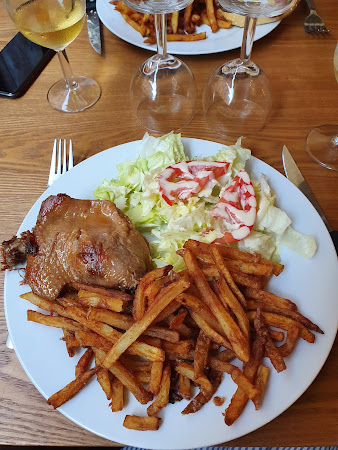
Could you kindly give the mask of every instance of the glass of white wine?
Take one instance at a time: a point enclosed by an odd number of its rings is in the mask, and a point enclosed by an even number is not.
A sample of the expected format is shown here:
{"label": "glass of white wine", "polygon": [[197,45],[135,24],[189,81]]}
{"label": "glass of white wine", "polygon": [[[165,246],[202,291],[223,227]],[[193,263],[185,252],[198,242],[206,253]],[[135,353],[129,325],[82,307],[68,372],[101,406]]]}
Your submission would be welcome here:
{"label": "glass of white wine", "polygon": [[54,50],[57,52],[64,76],[64,79],[57,82],[49,89],[47,96],[49,103],[54,109],[65,112],[79,112],[95,104],[101,95],[101,89],[97,82],[84,76],[73,76],[65,48],[77,37],[81,30],[84,22],[86,7],[85,0],[4,0],[5,5],[16,27],[26,38],[35,43]]}
{"label": "glass of white wine", "polygon": [[[306,141],[306,148],[307,152],[312,159],[322,166],[332,170],[338,171],[338,124],[325,124],[312,129],[308,135]],[[338,44],[337,42],[334,54],[333,63],[333,68],[335,77],[338,83]]]}

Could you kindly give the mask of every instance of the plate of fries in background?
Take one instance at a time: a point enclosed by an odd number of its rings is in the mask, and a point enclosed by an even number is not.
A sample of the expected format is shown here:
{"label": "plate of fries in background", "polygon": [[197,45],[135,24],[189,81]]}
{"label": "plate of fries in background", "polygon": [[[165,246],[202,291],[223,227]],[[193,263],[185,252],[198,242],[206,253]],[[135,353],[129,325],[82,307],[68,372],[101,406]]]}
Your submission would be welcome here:
{"label": "plate of fries in background", "polygon": [[[315,237],[319,250],[309,261],[283,247],[281,254],[281,264],[268,262],[257,256],[235,250],[226,252],[188,240],[181,252],[188,270],[173,275],[170,267],[154,269],[143,278],[133,298],[126,294],[113,301],[108,294],[89,286],[76,286],[77,293],[56,302],[49,302],[29,292],[29,287],[21,284],[20,271],[7,271],[5,279],[5,310],[8,329],[19,361],[34,385],[53,407],[78,425],[111,441],[149,449],[184,449],[214,445],[232,440],[251,432],[271,421],[293,404],[310,385],[321,369],[331,349],[337,330],[336,294],[338,290],[337,257],[329,234],[318,214],[301,192],[276,170],[252,156],[247,169],[251,176],[257,179],[264,172],[278,197],[278,205],[290,215],[295,228]],[[92,199],[94,189],[106,178],[117,177],[116,165],[137,157],[140,141],[124,144],[97,154],[77,165],[49,188],[34,205],[22,223],[18,233],[31,229],[35,225],[41,202],[50,195],[64,192],[75,198]],[[203,157],[214,154],[223,146],[214,142],[182,138],[187,155]],[[225,318],[231,322],[230,344],[226,342],[218,325]],[[245,297],[250,298],[244,311],[238,286],[245,286]],[[180,383],[175,395],[169,395],[175,374]],[[234,301],[222,309],[219,302],[223,294]],[[113,361],[113,378],[98,371],[108,368]],[[145,310],[144,297],[155,303]],[[216,322],[208,319],[210,312],[203,302],[213,311]],[[175,361],[175,369],[170,372],[167,361]],[[131,301],[134,315],[126,312]],[[125,340],[134,342],[127,351]],[[266,286],[266,277],[275,274]],[[229,315],[236,319],[237,326],[229,319]],[[246,332],[249,322],[252,334]],[[74,357],[68,357],[76,346]],[[60,327],[69,332],[67,338]],[[145,356],[140,361],[135,355]]]}
{"label": "plate of fries in background", "polygon": [[[168,52],[173,54],[190,55],[199,55],[221,52],[241,47],[243,28],[243,18],[235,14],[226,13],[212,0],[195,0],[189,7],[178,13],[168,14],[167,24]],[[97,11],[101,21],[111,32],[123,40],[139,47],[156,52],[154,23],[153,16],[135,12],[124,5],[123,0],[97,0]],[[276,20],[263,23],[264,19],[258,19],[258,24],[255,35],[255,41],[271,32],[281,22]],[[206,10],[206,2],[210,3]]]}

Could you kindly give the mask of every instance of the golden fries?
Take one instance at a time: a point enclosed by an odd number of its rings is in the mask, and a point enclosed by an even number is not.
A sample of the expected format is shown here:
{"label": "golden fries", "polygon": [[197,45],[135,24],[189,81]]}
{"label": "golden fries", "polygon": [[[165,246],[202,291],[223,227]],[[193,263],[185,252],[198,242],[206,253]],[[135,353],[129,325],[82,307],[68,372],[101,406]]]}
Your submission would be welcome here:
{"label": "golden fries", "polygon": [[[208,33],[204,32],[196,33],[196,27],[204,24],[210,26],[212,34],[220,29],[226,29],[231,27],[232,22],[224,17],[221,13],[222,11],[215,0],[196,0],[181,11],[177,11],[167,15],[167,41],[193,41],[206,39]],[[112,0],[111,3],[115,6],[115,10],[119,12],[126,22],[142,35],[145,39],[145,43],[155,44],[156,40],[155,33],[154,19],[153,15],[142,13],[136,13],[125,5],[122,0]]]}
{"label": "golden fries", "polygon": [[[191,401],[182,411],[183,415],[197,412],[215,395],[226,373],[238,387],[224,413],[224,423],[231,426],[239,417],[250,399],[257,410],[261,406],[269,376],[269,369],[263,363],[263,358],[268,357],[277,372],[287,369],[285,359],[291,354],[300,337],[311,344],[315,338],[314,332],[323,333],[319,327],[299,312],[294,302],[266,291],[266,282],[272,274],[279,275],[283,266],[264,260],[259,254],[249,254],[234,248],[189,240],[178,253],[184,258],[187,269],[173,274],[171,266],[156,269],[146,274],[140,282],[134,296],[118,291],[76,284],[71,287],[79,290],[51,302],[29,292],[20,296],[42,310],[47,311],[48,315],[32,310],[27,310],[27,320],[61,329],[69,356],[74,356],[80,347],[85,350],[75,366],[75,379],[47,400],[55,409],[70,399],[85,386],[95,373],[113,413],[124,409],[124,391],[129,391],[143,406],[153,400],[147,408],[147,416],[126,416],[123,426],[136,430],[157,430],[160,422],[157,414],[171,402],[184,398]],[[243,361],[243,370],[239,369],[233,360],[237,358]],[[192,20],[193,9],[185,11],[187,20]],[[172,17],[171,25],[176,28],[177,15]],[[214,404],[223,404],[215,398]],[[196,386],[200,391],[194,396]],[[133,20],[142,15],[133,15]]]}

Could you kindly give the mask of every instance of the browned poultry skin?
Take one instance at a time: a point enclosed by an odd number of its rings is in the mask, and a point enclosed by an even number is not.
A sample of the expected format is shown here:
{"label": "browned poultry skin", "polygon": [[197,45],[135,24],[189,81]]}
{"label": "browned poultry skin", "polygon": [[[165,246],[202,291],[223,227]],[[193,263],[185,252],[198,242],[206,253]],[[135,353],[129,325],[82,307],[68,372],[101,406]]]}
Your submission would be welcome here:
{"label": "browned poultry skin", "polygon": [[36,255],[27,254],[27,264],[24,282],[30,285],[33,292],[47,299],[55,299],[65,285],[74,282],[78,282],[110,288],[134,289],[143,275],[152,268],[148,244],[144,237],[137,231],[130,221],[112,202],[103,200],[82,200],[74,199],[64,194],[48,197],[42,204],[33,234],[37,247]]}

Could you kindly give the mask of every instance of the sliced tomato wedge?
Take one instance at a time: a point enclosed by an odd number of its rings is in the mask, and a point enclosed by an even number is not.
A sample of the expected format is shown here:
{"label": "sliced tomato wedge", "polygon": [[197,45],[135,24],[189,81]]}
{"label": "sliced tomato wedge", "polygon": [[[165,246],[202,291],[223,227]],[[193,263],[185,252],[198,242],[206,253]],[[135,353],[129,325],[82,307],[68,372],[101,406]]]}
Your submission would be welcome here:
{"label": "sliced tomato wedge", "polygon": [[224,244],[237,242],[247,237],[250,233],[256,220],[257,208],[257,204],[254,189],[249,175],[245,170],[241,170],[223,192],[219,201],[210,213],[214,216],[223,219],[228,229],[222,238],[218,239],[215,242]]}
{"label": "sliced tomato wedge", "polygon": [[169,205],[173,205],[175,202],[182,201],[187,201],[191,196],[200,192],[207,184],[210,180],[217,179],[226,174],[230,164],[226,162],[191,161],[190,161],[185,161],[169,166],[165,169],[164,169],[159,178],[160,191],[163,198]]}

